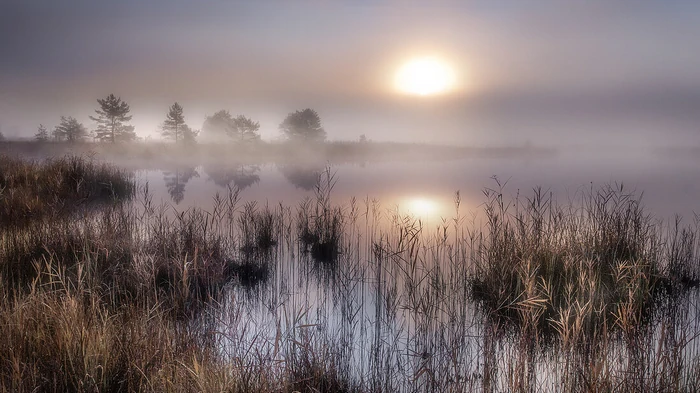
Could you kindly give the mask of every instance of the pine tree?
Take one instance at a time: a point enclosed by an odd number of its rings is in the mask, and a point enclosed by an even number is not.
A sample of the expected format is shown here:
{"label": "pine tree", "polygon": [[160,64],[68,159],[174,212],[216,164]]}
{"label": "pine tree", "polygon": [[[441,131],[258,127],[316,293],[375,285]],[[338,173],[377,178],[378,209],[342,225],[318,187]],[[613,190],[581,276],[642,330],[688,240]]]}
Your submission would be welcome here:
{"label": "pine tree", "polygon": [[46,128],[43,124],[40,124],[35,135],[35,140],[39,142],[44,142],[48,141],[49,137],[48,132]]}
{"label": "pine tree", "polygon": [[133,141],[136,137],[133,126],[124,124],[131,120],[132,116],[128,115],[130,111],[129,105],[119,97],[115,97],[114,94],[110,94],[104,99],[96,99],[101,108],[94,111],[98,114],[98,117],[90,116],[90,119],[98,123],[97,127],[95,131],[96,138],[102,141],[109,141],[113,143],[117,141]]}
{"label": "pine tree", "polygon": [[166,116],[166,119],[162,125],[162,136],[166,138],[173,139],[177,143],[182,139],[183,135],[183,127],[185,124],[183,112],[183,108],[176,102],[170,107],[169,111]]}
{"label": "pine tree", "polygon": [[56,127],[53,133],[57,140],[65,140],[69,142],[74,142],[82,140],[88,133],[86,128],[74,118],[70,116],[66,117],[61,115],[61,120],[60,124]]}

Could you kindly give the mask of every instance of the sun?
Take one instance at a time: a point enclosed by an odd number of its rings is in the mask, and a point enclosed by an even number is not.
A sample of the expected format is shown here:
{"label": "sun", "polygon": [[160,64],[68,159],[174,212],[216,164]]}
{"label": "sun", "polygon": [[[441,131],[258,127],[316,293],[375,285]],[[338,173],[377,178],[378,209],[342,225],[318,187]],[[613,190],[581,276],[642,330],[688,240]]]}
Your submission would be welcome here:
{"label": "sun", "polygon": [[455,87],[455,74],[452,68],[449,64],[435,57],[422,57],[412,59],[402,65],[396,72],[394,81],[396,89],[407,94],[422,96],[427,96],[445,93]]}

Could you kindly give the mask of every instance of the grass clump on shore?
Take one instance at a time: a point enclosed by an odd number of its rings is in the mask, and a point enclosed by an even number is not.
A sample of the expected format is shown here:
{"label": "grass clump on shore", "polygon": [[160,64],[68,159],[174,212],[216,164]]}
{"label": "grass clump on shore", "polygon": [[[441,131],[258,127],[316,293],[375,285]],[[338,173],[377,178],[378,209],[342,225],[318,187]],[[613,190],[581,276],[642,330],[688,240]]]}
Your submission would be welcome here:
{"label": "grass clump on shore", "polygon": [[[278,379],[259,367],[238,371],[235,358],[221,359],[219,340],[212,332],[212,312],[224,302],[224,287],[231,277],[225,269],[238,239],[224,239],[221,230],[208,214],[196,209],[169,215],[167,209],[154,207],[146,189],[143,205],[117,203],[118,199],[110,196],[112,203],[72,214],[57,214],[56,208],[66,204],[46,204],[44,213],[28,215],[22,225],[0,227],[0,391],[25,392],[116,392],[161,391],[193,392],[210,391],[278,391]],[[57,163],[52,160],[42,164],[13,162],[17,169],[11,183],[16,191],[22,179],[40,179]],[[75,158],[73,163],[84,180],[101,174],[118,176],[120,172],[96,166],[82,158]],[[55,196],[59,202],[80,196],[99,199],[102,194],[82,189],[83,193],[58,192]],[[234,208],[228,207],[218,218],[226,217]],[[33,190],[31,183],[22,190]]]}
{"label": "grass clump on shore", "polygon": [[0,226],[22,225],[48,215],[62,215],[73,212],[79,207],[92,205],[131,198],[136,188],[134,180],[128,173],[113,166],[76,156],[66,156],[62,158],[50,159],[41,162],[27,161],[0,155]]}

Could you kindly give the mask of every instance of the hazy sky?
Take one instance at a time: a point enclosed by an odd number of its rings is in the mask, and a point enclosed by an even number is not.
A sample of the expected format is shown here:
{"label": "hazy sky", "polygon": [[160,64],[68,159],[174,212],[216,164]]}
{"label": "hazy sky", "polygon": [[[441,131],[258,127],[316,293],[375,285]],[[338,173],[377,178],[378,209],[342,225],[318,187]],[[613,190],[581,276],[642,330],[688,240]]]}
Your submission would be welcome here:
{"label": "hazy sky", "polygon": [[[700,144],[700,2],[694,1],[474,1],[434,2],[402,1],[214,1],[132,0],[112,1],[0,0],[0,131],[9,136],[31,136],[40,122],[53,129],[61,115],[73,115],[92,129],[90,118],[98,99],[112,92],[130,103],[137,134],[158,136],[158,126],[172,102],[182,103],[188,124],[199,129],[205,116],[222,108],[260,121],[264,139],[279,137],[277,126],[288,112],[309,107],[318,110],[330,139],[356,140],[361,133],[374,140],[421,141],[484,145],[530,143],[575,145],[583,143],[634,144]],[[441,97],[412,97],[399,94],[391,86],[395,70],[411,57],[437,55],[455,68],[460,88]]]}

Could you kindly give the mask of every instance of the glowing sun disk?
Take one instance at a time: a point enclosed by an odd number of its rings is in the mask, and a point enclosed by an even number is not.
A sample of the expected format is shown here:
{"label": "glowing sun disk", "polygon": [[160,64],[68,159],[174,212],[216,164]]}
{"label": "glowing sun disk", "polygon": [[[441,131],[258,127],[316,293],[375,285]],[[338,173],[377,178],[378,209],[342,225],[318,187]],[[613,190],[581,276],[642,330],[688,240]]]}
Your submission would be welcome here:
{"label": "glowing sun disk", "polygon": [[424,96],[443,93],[451,89],[455,83],[455,74],[451,67],[445,62],[433,57],[414,58],[402,65],[397,72],[395,76],[395,87],[400,91],[409,94]]}

